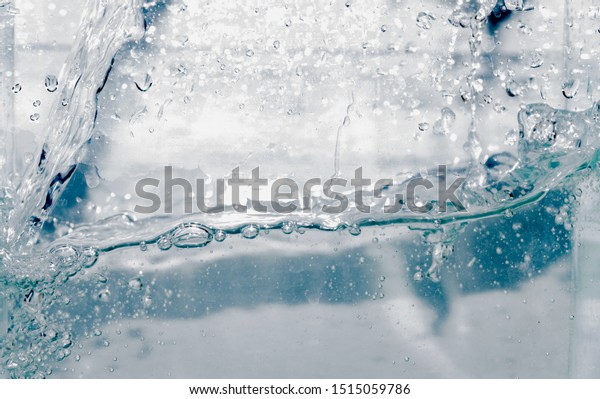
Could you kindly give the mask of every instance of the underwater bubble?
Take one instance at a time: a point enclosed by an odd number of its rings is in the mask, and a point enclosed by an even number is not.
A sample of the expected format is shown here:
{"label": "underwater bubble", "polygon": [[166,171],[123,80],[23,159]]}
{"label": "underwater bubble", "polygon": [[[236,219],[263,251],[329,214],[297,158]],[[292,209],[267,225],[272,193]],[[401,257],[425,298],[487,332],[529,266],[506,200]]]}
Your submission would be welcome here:
{"label": "underwater bubble", "polygon": [[69,104],[69,100],[67,99],[62,99],[61,101],[61,105],[66,106]]}
{"label": "underwater bubble", "polygon": [[62,266],[72,265],[78,260],[79,254],[75,247],[65,244],[50,248],[49,252],[51,259],[59,265]]}
{"label": "underwater bubble", "polygon": [[139,91],[145,92],[148,91],[151,87],[153,83],[153,82],[152,78],[150,74],[146,73],[143,82],[139,83],[136,80],[135,84]]}
{"label": "underwater bubble", "polygon": [[418,129],[423,132],[428,130],[429,128],[429,123],[425,122],[423,122],[418,124]]}
{"label": "underwater bubble", "polygon": [[172,235],[172,244],[179,248],[192,248],[203,247],[212,241],[212,234],[202,225],[194,223],[184,223],[176,228]]}
{"label": "underwater bubble", "polygon": [[289,19],[287,19],[284,21],[284,25],[287,27],[290,27],[292,23],[293,22]]}
{"label": "underwater bubble", "polygon": [[279,40],[275,40],[273,43],[273,47],[276,49],[279,49],[280,47],[280,42]]}
{"label": "underwater bubble", "polygon": [[247,57],[251,57],[254,56],[254,51],[250,49],[248,49],[245,54]]}
{"label": "underwater bubble", "polygon": [[580,85],[580,80],[578,79],[571,79],[563,84],[562,91],[564,97],[568,99],[572,99],[573,98],[577,95]]}
{"label": "underwater bubble", "polygon": [[54,92],[57,90],[59,82],[58,81],[57,77],[54,75],[47,75],[45,78],[45,86],[47,91],[50,92]]}
{"label": "underwater bubble", "polygon": [[381,25],[380,30],[385,33],[388,29],[387,25]]}
{"label": "underwater bubble", "polygon": [[248,225],[241,230],[241,234],[243,238],[249,239],[253,239],[257,237],[259,233],[259,227],[255,225]]}
{"label": "underwater bubble", "polygon": [[163,251],[168,250],[172,247],[172,243],[171,239],[167,236],[163,236],[158,239],[157,244],[158,248]]}
{"label": "underwater bubble", "polygon": [[413,278],[414,281],[422,281],[424,278],[423,273],[419,271],[414,273]]}
{"label": "underwater bubble", "polygon": [[140,249],[142,252],[147,251],[148,247],[146,243],[147,242],[141,241],[139,245]]}
{"label": "underwater bubble", "polygon": [[284,234],[290,234],[295,230],[296,226],[295,222],[294,222],[288,221],[290,222],[284,222],[282,225],[281,229]]}
{"label": "underwater bubble", "polygon": [[32,103],[33,107],[39,107],[41,105],[41,101],[40,100],[36,100]]}
{"label": "underwater bubble", "polygon": [[226,239],[227,235],[223,230],[218,230],[215,234],[215,240],[218,242],[222,242]]}
{"label": "underwater bubble", "polygon": [[95,264],[98,259],[98,251],[97,249],[92,247],[88,247],[83,250],[81,254],[81,258],[83,266],[87,268],[91,267]]}
{"label": "underwater bubble", "polygon": [[102,289],[104,290],[99,291],[96,297],[99,301],[106,303],[110,301],[111,292],[107,289]]}
{"label": "underwater bubble", "polygon": [[128,281],[128,288],[134,291],[138,291],[142,289],[143,288],[143,284],[140,277],[135,277]]}
{"label": "underwater bubble", "polygon": [[38,121],[40,117],[39,113],[35,113],[31,115],[30,116],[30,120],[34,122]]}
{"label": "underwater bubble", "polygon": [[541,50],[537,50],[533,51],[530,57],[530,67],[533,68],[538,68],[542,66],[544,62],[543,54],[542,54]]}
{"label": "underwater bubble", "polygon": [[17,83],[13,86],[12,87],[12,92],[16,94],[17,93],[21,91],[22,89],[22,88],[21,84]]}
{"label": "underwater bubble", "polygon": [[432,21],[436,20],[435,16],[429,13],[425,12],[419,12],[416,19],[416,24],[419,28],[424,29],[430,29],[432,26]]}

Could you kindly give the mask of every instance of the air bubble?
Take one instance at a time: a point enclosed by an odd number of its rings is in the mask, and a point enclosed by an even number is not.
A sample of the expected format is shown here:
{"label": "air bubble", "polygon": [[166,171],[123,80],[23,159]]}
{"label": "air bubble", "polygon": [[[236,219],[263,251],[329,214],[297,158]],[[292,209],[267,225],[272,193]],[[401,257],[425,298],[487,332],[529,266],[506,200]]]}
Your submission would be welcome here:
{"label": "air bubble", "polygon": [[89,248],[84,249],[81,254],[82,265],[87,268],[91,267],[95,264],[98,259],[98,250],[92,247],[87,247]]}
{"label": "air bubble", "polygon": [[39,113],[35,113],[31,115],[30,116],[30,120],[34,122],[38,121],[40,117]]}
{"label": "air bubble", "polygon": [[574,98],[577,94],[579,89],[580,83],[579,79],[573,79],[564,83],[562,88],[562,92],[565,98],[570,99]]}
{"label": "air bubble", "polygon": [[354,224],[349,227],[349,233],[354,236],[357,236],[361,234],[361,228],[356,224]]}
{"label": "air bubble", "polygon": [[50,92],[54,92],[57,90],[59,82],[58,81],[57,77],[54,75],[47,75],[45,78],[45,86],[47,91]]}
{"label": "air bubble", "polygon": [[166,236],[163,236],[158,239],[157,244],[158,248],[163,251],[168,250],[172,247],[172,242],[170,238]]}
{"label": "air bubble", "polygon": [[542,54],[541,50],[534,50],[530,57],[530,67],[533,68],[538,68],[542,66],[544,62],[543,54]]}
{"label": "air bubble", "polygon": [[215,240],[218,242],[222,242],[226,239],[227,235],[223,230],[218,230],[215,234]]}
{"label": "air bubble", "polygon": [[172,244],[179,248],[192,248],[203,247],[212,241],[212,234],[202,225],[194,223],[184,223],[176,228],[172,235]]}
{"label": "air bubble", "polygon": [[247,57],[251,57],[254,56],[254,51],[250,49],[248,49],[245,54]]}
{"label": "air bubble", "polygon": [[288,221],[290,222],[284,222],[282,225],[281,229],[284,234],[290,234],[295,230],[296,226],[295,222],[294,222]]}
{"label": "air bubble", "polygon": [[141,91],[144,92],[148,91],[151,87],[153,83],[153,81],[151,75],[147,73],[144,78],[143,82],[139,83],[135,82],[136,87]]}
{"label": "air bubble", "polygon": [[66,266],[73,265],[77,260],[79,256],[78,252],[73,246],[67,245],[62,245],[51,248],[49,252],[52,259],[57,265],[62,266]]}
{"label": "air bubble", "polygon": [[16,94],[17,93],[21,91],[22,90],[22,86],[18,83],[17,83],[13,86],[12,87],[12,92]]}
{"label": "air bubble", "polygon": [[36,100],[32,103],[33,107],[39,107],[41,105],[41,101],[40,100]]}
{"label": "air bubble", "polygon": [[419,28],[424,29],[430,29],[432,26],[432,21],[436,20],[435,16],[426,12],[419,12],[416,19],[416,23]]}
{"label": "air bubble", "polygon": [[143,284],[140,277],[135,277],[128,281],[128,286],[130,290],[135,291],[139,291],[143,288]]}
{"label": "air bubble", "polygon": [[100,291],[99,291],[97,295],[97,299],[101,302],[102,302],[106,303],[110,301],[111,292],[107,289],[105,289]]}
{"label": "air bubble", "polygon": [[249,239],[253,239],[257,237],[259,233],[259,229],[258,226],[254,225],[248,225],[241,230],[241,234],[243,238]]}

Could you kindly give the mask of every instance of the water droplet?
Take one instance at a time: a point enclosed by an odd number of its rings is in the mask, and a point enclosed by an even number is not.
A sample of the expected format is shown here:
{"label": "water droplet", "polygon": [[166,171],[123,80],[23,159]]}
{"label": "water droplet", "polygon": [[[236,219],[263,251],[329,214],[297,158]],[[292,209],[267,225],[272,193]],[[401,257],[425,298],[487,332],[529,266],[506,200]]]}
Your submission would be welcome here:
{"label": "water droplet", "polygon": [[574,315],[570,315],[569,318],[570,320],[574,320],[575,318],[575,316]]}
{"label": "water droplet", "polygon": [[143,285],[143,284],[140,277],[136,277],[129,280],[128,285],[129,289],[133,290],[134,291],[138,291],[142,289]]}
{"label": "water droplet", "polygon": [[419,123],[418,126],[419,130],[423,132],[428,130],[429,128],[429,123],[425,122],[421,122],[423,123]]}
{"label": "water droplet", "polygon": [[441,117],[435,122],[432,130],[435,135],[442,135],[446,136],[449,134],[452,127],[456,119],[456,115],[449,107],[444,107],[441,111]]}
{"label": "water droplet", "polygon": [[296,223],[294,222],[289,221],[283,223],[281,229],[284,234],[291,234],[296,228]]}
{"label": "water droplet", "polygon": [[248,49],[245,54],[246,54],[247,57],[251,57],[254,56],[254,51],[250,49]]}
{"label": "water droplet", "polygon": [[418,271],[414,273],[413,278],[414,281],[422,281],[424,277],[422,272],[420,271]]}
{"label": "water droplet", "polygon": [[61,104],[61,105],[66,106],[69,104],[69,100],[67,99],[62,99]]}
{"label": "water droplet", "polygon": [[57,90],[58,86],[58,80],[56,76],[54,75],[47,75],[45,78],[45,86],[47,91],[50,92],[54,92]]}
{"label": "water droplet", "polygon": [[39,113],[35,113],[31,115],[30,116],[30,120],[34,122],[38,121],[40,117]]}
{"label": "water droplet", "polygon": [[106,339],[103,343],[104,348],[105,347],[109,347],[110,346],[110,342],[107,340]]}
{"label": "water droplet", "polygon": [[140,249],[142,252],[147,251],[148,247],[145,241],[141,241],[139,245]]}
{"label": "water droplet", "polygon": [[387,25],[383,24],[385,25],[381,25],[380,30],[385,33],[388,29]]}
{"label": "water droplet", "polygon": [[102,331],[99,329],[94,329],[93,331],[93,335],[96,336],[100,336],[102,335]]}
{"label": "water droplet", "polygon": [[514,212],[510,209],[506,209],[508,210],[505,210],[504,215],[506,218],[512,218],[514,216]]}
{"label": "water droplet", "polygon": [[405,356],[404,359],[405,362],[409,362],[410,361],[410,357],[409,356]]}
{"label": "water droplet", "polygon": [[386,277],[382,275],[382,276],[379,277],[379,281],[384,282],[386,278]]}
{"label": "water droplet", "polygon": [[280,42],[279,40],[275,40],[273,43],[273,47],[276,49],[279,49],[280,47]]}
{"label": "water droplet", "polygon": [[562,92],[565,98],[570,99],[576,96],[578,92],[580,84],[580,80],[578,79],[573,79],[564,83],[562,88]]}
{"label": "water droplet", "polygon": [[96,276],[98,282],[104,284],[108,281],[107,277],[101,274],[97,273]]}
{"label": "water droplet", "polygon": [[287,19],[284,21],[284,25],[287,27],[290,27],[292,23],[293,22],[289,19]]}
{"label": "water droplet", "polygon": [[21,84],[17,83],[12,87],[12,92],[16,94],[17,93],[21,91],[22,89],[22,88]]}
{"label": "water droplet", "polygon": [[351,2],[349,1],[348,0],[345,4],[345,5],[348,9],[351,5]]}
{"label": "water droplet", "polygon": [[172,235],[172,244],[179,248],[192,248],[203,247],[212,241],[212,234],[202,225],[194,223],[184,223],[176,228]]}
{"label": "water droplet", "polygon": [[135,84],[139,91],[145,92],[149,90],[153,83],[153,82],[152,78],[150,74],[146,73],[143,82],[139,83],[136,80]]}
{"label": "water droplet", "polygon": [[248,225],[241,230],[241,233],[242,237],[249,239],[253,239],[257,237],[259,234],[259,227],[255,225]]}
{"label": "water droplet", "polygon": [[416,19],[416,23],[419,28],[424,29],[430,29],[432,26],[432,21],[436,20],[435,16],[429,13],[425,12],[419,12]]}
{"label": "water droplet", "polygon": [[172,247],[172,243],[171,239],[167,236],[161,236],[157,242],[157,245],[160,250],[168,250]]}
{"label": "water droplet", "polygon": [[350,234],[354,236],[357,236],[361,234],[361,228],[356,224],[354,224],[350,226],[349,229],[348,228]]}
{"label": "water droplet", "polygon": [[41,101],[40,100],[36,100],[32,103],[33,107],[39,107],[41,105]]}

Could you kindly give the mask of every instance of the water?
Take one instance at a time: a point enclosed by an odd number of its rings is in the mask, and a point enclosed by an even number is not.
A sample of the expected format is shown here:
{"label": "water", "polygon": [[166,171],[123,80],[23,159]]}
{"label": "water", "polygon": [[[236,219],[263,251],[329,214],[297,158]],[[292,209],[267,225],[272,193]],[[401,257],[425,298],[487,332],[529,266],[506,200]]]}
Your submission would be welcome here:
{"label": "water", "polygon": [[[283,8],[275,3],[246,8],[238,5],[124,2],[87,3],[77,36],[61,73],[44,70],[39,86],[47,97],[28,99],[26,123],[42,125],[32,134],[5,123],[2,178],[2,260],[0,310],[3,373],[14,378],[85,374],[94,362],[102,365],[90,375],[120,372],[126,376],[153,376],[163,369],[175,376],[190,376],[191,368],[166,365],[137,370],[136,356],[159,363],[184,349],[208,360],[200,375],[285,375],[277,365],[285,364],[299,375],[355,375],[368,351],[349,359],[341,340],[331,351],[341,355],[327,374],[314,363],[324,344],[336,342],[334,331],[348,330],[352,341],[374,331],[380,343],[373,351],[386,359],[369,363],[373,375],[394,375],[393,357],[412,360],[404,375],[566,375],[570,366],[568,347],[569,317],[561,317],[571,299],[564,291],[565,258],[570,255],[578,183],[595,179],[600,121],[597,81],[598,44],[589,28],[599,19],[592,3],[563,4],[533,5],[529,2],[432,2],[421,5],[331,3],[322,10],[301,1]],[[270,204],[266,212],[239,213],[229,201],[222,213],[185,212],[183,190],[174,195],[172,211],[162,207],[150,215],[132,211],[140,199],[132,190],[139,178],[162,178],[168,165],[175,177],[219,179],[238,167],[247,175],[257,165],[268,178],[349,178],[359,166],[371,179],[393,178],[397,184],[387,189],[388,197],[371,199],[372,212],[366,215],[351,195],[347,209],[333,214],[322,211],[337,202],[317,190],[309,195],[315,209],[278,214]],[[394,195],[404,193],[412,178],[429,178],[438,184],[438,165],[447,165],[446,181],[466,177],[456,194],[465,209],[450,204],[444,212],[431,193],[420,194],[417,202],[433,201],[427,212],[382,212]],[[476,354],[459,361],[479,318],[493,320],[499,342],[482,343],[492,353],[520,353],[494,366]],[[547,339],[535,346],[539,332],[512,299],[499,299],[508,292],[529,297],[519,301],[565,339],[561,344]],[[24,81],[2,75],[3,101],[12,104],[29,93]],[[548,357],[552,346],[556,366],[534,372],[524,367],[528,360]],[[248,350],[264,333],[256,319],[267,320],[271,352]],[[292,341],[309,347],[288,359],[281,355]],[[262,355],[272,364],[252,372],[248,361]],[[2,49],[2,70],[13,70],[9,48]],[[4,13],[3,38],[10,38],[11,13]],[[230,368],[235,353],[248,353],[237,368]],[[6,105],[5,121],[23,116]],[[306,360],[306,368],[288,366],[293,357]],[[207,203],[216,203],[217,191],[206,188]],[[399,342],[390,323],[405,328]],[[528,341],[529,351],[505,349]],[[302,331],[285,329],[291,323],[307,324]],[[477,294],[490,306],[477,310]],[[226,332],[237,327],[241,332],[228,340]],[[229,12],[243,17],[236,24],[228,19]],[[124,346],[126,360],[114,360]],[[291,316],[284,316],[291,305],[299,305]],[[424,309],[417,317],[412,305]]]}

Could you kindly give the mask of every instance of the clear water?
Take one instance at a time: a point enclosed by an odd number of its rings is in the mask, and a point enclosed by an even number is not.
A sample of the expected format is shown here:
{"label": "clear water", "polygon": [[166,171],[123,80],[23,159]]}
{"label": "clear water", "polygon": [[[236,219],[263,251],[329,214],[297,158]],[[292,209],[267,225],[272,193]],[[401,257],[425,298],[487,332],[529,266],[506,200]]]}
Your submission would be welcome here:
{"label": "clear water", "polygon": [[[82,7],[84,13],[60,74],[56,65],[38,72],[15,64],[15,48],[31,59],[60,59],[57,41],[47,48],[18,44],[42,40],[19,37],[19,26],[36,15],[32,3],[1,4],[3,37],[17,44],[3,47],[2,74],[3,136],[1,193],[2,226],[0,319],[3,373],[10,377],[77,376],[398,376],[582,376],[580,334],[588,330],[578,304],[593,297],[580,279],[592,272],[571,256],[593,258],[594,243],[575,244],[582,217],[575,212],[595,178],[600,125],[597,71],[599,10],[591,1],[515,2],[332,2],[325,6],[310,2],[243,4],[121,1],[91,2]],[[258,165],[268,178],[292,177],[301,182],[311,178],[350,177],[359,166],[373,179],[394,178],[400,193],[412,177],[433,177],[439,165],[448,165],[450,175],[467,177],[457,194],[466,210],[383,213],[384,199],[372,201],[372,213],[364,215],[353,201],[345,212],[237,213],[228,202],[223,214],[183,213],[183,195],[176,196],[173,213],[138,214],[134,185],[139,178],[160,177],[166,165],[187,179],[225,177],[236,167],[248,172]],[[49,3],[48,26],[60,23],[61,9]],[[317,191],[311,201],[322,206],[334,202]]]}

